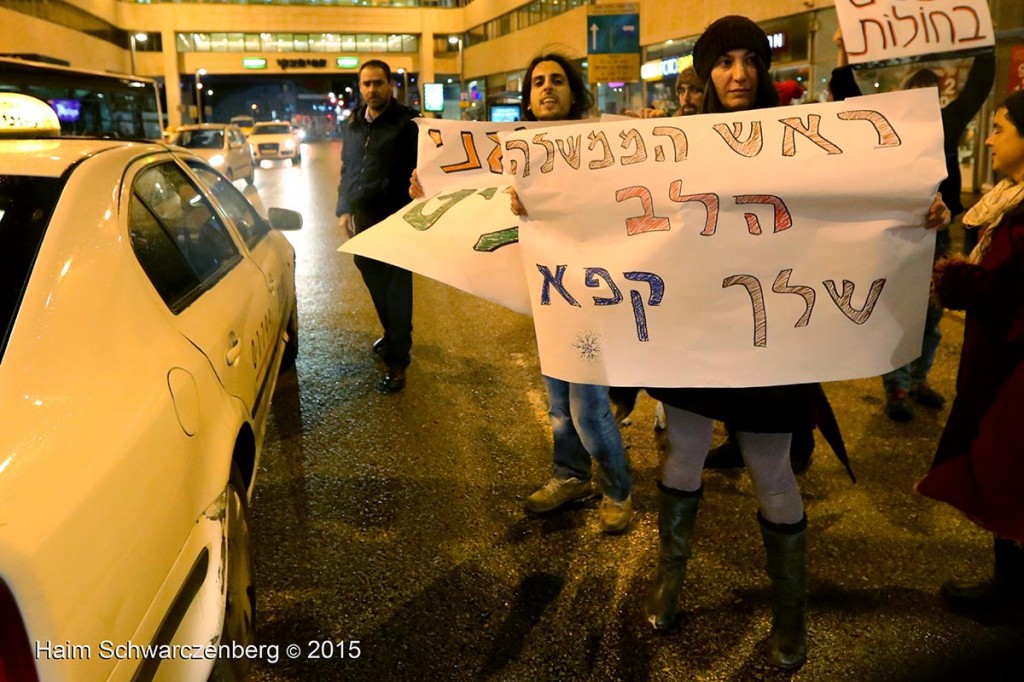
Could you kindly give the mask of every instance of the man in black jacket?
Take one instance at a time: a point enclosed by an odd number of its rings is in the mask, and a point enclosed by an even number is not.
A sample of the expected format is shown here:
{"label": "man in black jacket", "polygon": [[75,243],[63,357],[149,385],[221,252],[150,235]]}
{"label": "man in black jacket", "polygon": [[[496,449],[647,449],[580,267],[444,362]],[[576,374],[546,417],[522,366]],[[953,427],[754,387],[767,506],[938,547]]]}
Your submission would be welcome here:
{"label": "man in black jacket", "polygon": [[[389,64],[379,60],[368,60],[359,69],[359,90],[365,105],[353,113],[343,131],[342,170],[336,214],[339,218],[339,226],[349,237],[368,229],[405,206],[409,200],[409,179],[416,165],[418,131],[414,120],[420,114],[392,99],[392,79]],[[387,371],[380,384],[381,391],[394,392],[404,389],[412,342],[412,276],[409,271],[386,263],[357,255],[353,259],[368,289],[383,329],[383,335],[373,343],[373,350],[387,364]]]}
{"label": "man in black jacket", "polygon": [[[994,83],[996,67],[994,47],[975,55],[963,88],[956,98],[941,108],[947,176],[939,185],[938,190],[953,219],[965,210],[961,200],[961,172],[958,157],[959,141],[970,123],[986,101]],[[930,386],[927,379],[941,339],[940,322],[943,315],[943,307],[930,296],[927,310],[921,356],[907,364],[883,375],[883,387],[886,393],[886,415],[896,422],[907,422],[913,418],[912,402],[934,410],[942,409],[946,398]],[[850,67],[841,29],[832,36],[837,48],[838,63],[832,74],[829,89],[834,100],[839,101],[862,94]],[[904,89],[940,86],[940,80],[933,70],[923,68],[915,71],[903,84]],[[934,257],[936,261],[950,255],[951,239],[948,229],[937,232]],[[973,243],[977,237],[967,231],[964,240]]]}

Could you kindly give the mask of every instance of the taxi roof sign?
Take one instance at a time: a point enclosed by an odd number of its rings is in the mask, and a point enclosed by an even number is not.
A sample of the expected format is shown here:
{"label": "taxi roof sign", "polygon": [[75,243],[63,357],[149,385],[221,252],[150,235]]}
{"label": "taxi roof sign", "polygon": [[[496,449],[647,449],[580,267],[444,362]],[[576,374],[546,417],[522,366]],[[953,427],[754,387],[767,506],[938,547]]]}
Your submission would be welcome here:
{"label": "taxi roof sign", "polygon": [[52,137],[60,135],[60,123],[55,111],[46,103],[34,97],[16,93],[0,93],[0,138],[23,137]]}

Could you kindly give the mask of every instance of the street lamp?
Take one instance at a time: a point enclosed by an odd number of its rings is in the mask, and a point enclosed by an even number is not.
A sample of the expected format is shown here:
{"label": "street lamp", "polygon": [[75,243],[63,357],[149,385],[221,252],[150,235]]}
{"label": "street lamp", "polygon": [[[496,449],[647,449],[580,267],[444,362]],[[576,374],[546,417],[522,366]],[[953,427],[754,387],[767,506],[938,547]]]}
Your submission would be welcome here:
{"label": "street lamp", "polygon": [[202,123],[203,116],[202,109],[202,91],[203,85],[201,81],[202,76],[206,75],[207,71],[205,68],[201,68],[195,71],[195,96],[197,112],[196,121],[198,123]]}
{"label": "street lamp", "polygon": [[461,105],[463,89],[463,49],[464,45],[462,36],[454,35],[450,35],[448,39],[449,44],[453,45],[457,44],[458,48],[458,60],[459,82],[459,105],[461,110],[462,104]]}
{"label": "street lamp", "polygon": [[137,42],[146,42],[148,39],[148,34],[141,32],[130,34],[130,47],[131,69],[131,74],[136,75],[136,62]]}

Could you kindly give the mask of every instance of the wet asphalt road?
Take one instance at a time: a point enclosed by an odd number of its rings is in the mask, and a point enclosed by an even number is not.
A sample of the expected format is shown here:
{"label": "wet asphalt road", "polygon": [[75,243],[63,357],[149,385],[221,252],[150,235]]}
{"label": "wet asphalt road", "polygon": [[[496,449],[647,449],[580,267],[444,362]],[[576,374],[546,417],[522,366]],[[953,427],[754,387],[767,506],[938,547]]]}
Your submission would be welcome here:
{"label": "wet asphalt road", "polygon": [[[531,518],[521,509],[526,496],[550,475],[550,433],[531,322],[523,317],[422,277],[415,280],[414,348],[407,389],[387,396],[374,390],[383,369],[369,348],[379,332],[373,309],[350,256],[335,252],[341,241],[334,215],[340,146],[326,141],[307,147],[301,168],[285,164],[257,170],[257,185],[264,204],[302,211],[305,228],[289,235],[297,249],[301,348],[296,369],[280,376],[253,500],[258,598],[257,641],[277,647],[278,660],[258,660],[252,678],[257,681],[374,680],[1018,680],[1024,655],[1024,624],[980,623],[945,611],[936,590],[946,578],[984,576],[991,568],[991,539],[953,511],[912,493],[913,483],[927,468],[947,411],[919,410],[913,422],[901,426],[885,418],[879,379],[827,384],[860,483],[853,486],[820,438],[812,469],[800,479],[809,519],[810,655],[805,667],[789,676],[768,667],[763,653],[770,624],[769,588],[749,480],[740,472],[708,473],[683,603],[687,616],[678,632],[657,636],[642,618],[642,598],[655,566],[659,441],[653,429],[653,403],[645,397],[623,432],[635,471],[634,521],[628,533],[610,538],[598,532],[595,500],[548,518]],[[952,395],[963,319],[947,313],[932,385]],[[286,646],[297,645],[298,657],[290,658]]]}

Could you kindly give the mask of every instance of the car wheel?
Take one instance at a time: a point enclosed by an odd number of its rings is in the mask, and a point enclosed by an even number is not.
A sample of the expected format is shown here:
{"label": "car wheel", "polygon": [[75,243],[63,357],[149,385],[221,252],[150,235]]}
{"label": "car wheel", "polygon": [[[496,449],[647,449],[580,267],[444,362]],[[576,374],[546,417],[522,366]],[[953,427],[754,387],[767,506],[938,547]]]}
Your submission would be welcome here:
{"label": "car wheel", "polygon": [[282,358],[281,369],[284,370],[292,368],[295,364],[299,349],[299,335],[297,309],[293,309],[287,328],[288,337]]}
{"label": "car wheel", "polygon": [[301,163],[301,155],[297,155],[292,158],[292,165],[300,165]]}
{"label": "car wheel", "polygon": [[[233,463],[229,482],[225,491],[225,573],[226,587],[224,620],[219,644],[224,645],[237,645],[246,647],[255,643],[255,616],[256,604],[254,578],[254,565],[250,538],[251,516],[246,495],[246,488],[237,464]],[[210,676],[211,682],[232,682],[246,679],[251,669],[251,660],[244,655],[218,659]]]}

